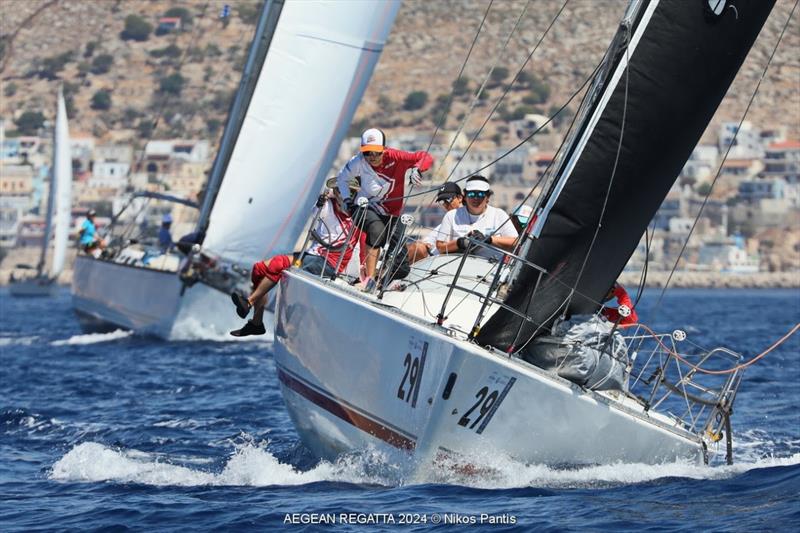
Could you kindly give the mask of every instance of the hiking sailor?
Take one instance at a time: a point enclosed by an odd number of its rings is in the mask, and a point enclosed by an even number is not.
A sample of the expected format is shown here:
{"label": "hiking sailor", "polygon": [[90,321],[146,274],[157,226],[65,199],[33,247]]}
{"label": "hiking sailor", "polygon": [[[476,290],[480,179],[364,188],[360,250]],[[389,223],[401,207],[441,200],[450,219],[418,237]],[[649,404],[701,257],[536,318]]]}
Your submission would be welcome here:
{"label": "hiking sailor", "polygon": [[[317,241],[310,244],[302,258],[301,269],[312,274],[332,278],[334,272],[343,273],[347,268],[354,250],[358,245],[362,261],[365,250],[365,235],[357,229],[353,229],[353,222],[347,213],[340,208],[341,199],[334,177],[325,182],[328,190],[318,198],[316,206],[321,210],[312,234]],[[277,255],[265,261],[260,261],[254,264],[251,271],[253,289],[250,295],[246,297],[241,293],[234,291],[231,296],[238,315],[246,319],[251,309],[255,310],[253,316],[242,328],[230,332],[231,336],[240,337],[266,334],[263,322],[264,308],[268,302],[267,294],[279,281],[284,270],[292,266],[296,258],[288,255]],[[349,191],[354,195],[358,188],[357,182],[353,179],[349,185]]]}
{"label": "hiking sailor", "polygon": [[[384,131],[376,128],[371,128],[362,133],[360,153],[351,158],[339,172],[337,178],[338,189],[345,201],[345,208],[355,220],[361,222],[363,216],[363,229],[366,234],[367,251],[366,262],[366,272],[368,280],[375,278],[376,268],[380,250],[388,239],[392,250],[400,236],[397,232],[398,220],[402,212],[406,180],[413,185],[421,185],[421,173],[427,171],[433,165],[433,158],[425,151],[407,152],[387,147]],[[350,198],[348,194],[348,181],[356,177],[360,178],[360,187],[356,198]],[[363,197],[370,201],[366,208],[356,208],[356,201]]]}

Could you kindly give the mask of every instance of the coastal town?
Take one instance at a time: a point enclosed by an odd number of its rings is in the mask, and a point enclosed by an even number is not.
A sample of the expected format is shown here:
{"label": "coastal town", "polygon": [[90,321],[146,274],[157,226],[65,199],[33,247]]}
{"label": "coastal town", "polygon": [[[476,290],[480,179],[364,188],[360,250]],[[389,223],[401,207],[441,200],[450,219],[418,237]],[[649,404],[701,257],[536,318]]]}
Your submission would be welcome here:
{"label": "coastal town", "polygon": [[[170,213],[176,238],[195,229],[196,211],[183,205],[145,210],[132,196],[146,191],[201,202],[245,57],[247,40],[255,25],[258,3],[240,2],[218,12],[170,1],[112,4],[32,0],[9,15],[0,32],[0,85],[0,283],[5,283],[18,264],[35,264],[44,234],[53,138],[55,93],[62,86],[69,116],[73,178],[71,235],[75,236],[88,209],[95,209],[101,234],[125,206],[135,205],[114,222],[137,226],[127,236],[145,243],[155,238],[161,216]],[[498,22],[476,46],[476,58],[459,77],[443,43],[467,48],[461,28],[474,26],[481,15],[480,5],[462,4],[454,12],[450,2],[407,2],[399,12],[397,23],[331,170],[332,174],[355,152],[362,129],[379,126],[387,132],[390,146],[406,150],[429,149],[437,164],[424,176],[423,189],[479,171],[494,182],[493,205],[511,212],[522,203],[534,205],[546,181],[545,177],[577,107],[563,104],[603,53],[601,45],[614,32],[615,3],[599,11],[592,2],[579,2],[566,11],[552,46],[542,48],[534,68],[516,71],[531,44],[526,37],[515,36],[501,66],[494,61],[507,22]],[[648,285],[713,286],[800,286],[800,124],[796,59],[797,35],[790,31],[755,104],[740,125],[740,117],[779,28],[768,26],[747,60],[718,113],[693,152],[622,275],[624,281],[637,285],[646,266]],[[416,214],[419,234],[437,225],[441,215],[432,194],[409,197],[405,211]],[[527,15],[530,29],[543,27],[558,5],[547,1]],[[442,65],[442,76],[427,76],[427,70],[408,58],[426,56],[425,65]],[[78,22],[88,28],[86,32],[48,32]],[[69,283],[71,261],[78,247],[72,247],[61,282]],[[425,32],[417,22],[437,22],[438,32]]]}
{"label": "coastal town", "polygon": [[[714,144],[699,144],[657,214],[625,271],[638,274],[647,262],[654,275],[671,270],[683,250],[677,272],[725,274],[784,273],[771,283],[796,283],[800,270],[800,141],[788,138],[782,128],[760,128],[746,121],[737,132],[737,123],[723,123]],[[214,154],[209,139],[177,139],[151,140],[138,152],[131,144],[111,143],[77,132],[71,135],[73,182],[72,234],[76,235],[85,214],[90,208],[97,211],[99,228],[104,227],[136,190],[162,193],[199,203]],[[0,123],[2,170],[0,174],[0,243],[5,257],[3,268],[6,278],[19,260],[34,256],[43,243],[52,137],[44,126],[37,136],[6,136],[5,121]],[[521,203],[551,165],[557,135],[545,132],[540,143],[529,143],[482,172],[494,182],[493,204],[511,213]],[[423,186],[431,188],[449,177],[467,176],[504,154],[503,147],[467,148],[470,140],[462,133],[442,131],[430,151],[439,164]],[[430,196],[414,196],[406,205],[407,212],[420,212],[422,228],[436,226],[441,215]],[[509,129],[521,140],[542,126],[548,117],[532,114],[509,123]],[[399,135],[393,140],[396,147],[411,150],[427,144],[430,139],[420,135]],[[157,211],[154,218],[137,220],[142,237],[154,236],[163,212]],[[334,168],[338,168],[356,148],[359,138],[350,138],[344,142]],[[179,231],[192,231],[194,211],[181,209],[176,226]],[[533,204],[538,188],[528,201]]]}

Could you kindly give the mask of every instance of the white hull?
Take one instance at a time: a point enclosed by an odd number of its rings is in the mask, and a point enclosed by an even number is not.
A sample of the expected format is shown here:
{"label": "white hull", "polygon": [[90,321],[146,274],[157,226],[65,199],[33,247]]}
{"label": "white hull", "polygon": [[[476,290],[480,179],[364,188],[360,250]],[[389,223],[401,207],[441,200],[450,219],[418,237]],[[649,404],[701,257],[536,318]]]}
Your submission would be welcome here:
{"label": "white hull", "polygon": [[442,456],[475,458],[487,454],[502,454],[523,462],[555,465],[606,464],[619,461],[650,463],[679,460],[703,461],[703,445],[698,438],[679,428],[668,417],[646,412],[637,401],[621,397],[615,402],[612,395],[590,392],[528,364],[445,334],[444,330],[387,306],[374,305],[369,299],[291,269],[283,278],[276,315],[275,362],[287,407],[303,441],[318,456],[330,459],[346,451],[375,448],[393,453],[400,449],[414,456],[413,464],[424,465]]}
{"label": "white hull", "polygon": [[57,292],[58,286],[55,280],[47,278],[29,278],[10,283],[9,288],[10,294],[15,297],[49,297],[54,296]]}
{"label": "white hull", "polygon": [[183,287],[177,273],[121,264],[85,256],[77,256],[75,263],[72,287],[73,306],[85,326],[93,328],[122,328],[157,336],[165,339],[191,337],[217,337],[241,326],[242,322],[235,314],[228,295],[200,283],[188,288],[181,294]]}

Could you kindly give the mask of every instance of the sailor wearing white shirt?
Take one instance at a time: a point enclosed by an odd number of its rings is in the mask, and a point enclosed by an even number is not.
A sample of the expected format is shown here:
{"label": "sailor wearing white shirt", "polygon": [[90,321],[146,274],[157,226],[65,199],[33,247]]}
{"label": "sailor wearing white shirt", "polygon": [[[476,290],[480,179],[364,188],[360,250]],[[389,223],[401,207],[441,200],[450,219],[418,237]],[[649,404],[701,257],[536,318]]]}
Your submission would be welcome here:
{"label": "sailor wearing white shirt", "polygon": [[[478,174],[467,179],[464,189],[465,205],[445,214],[439,230],[439,239],[436,244],[441,253],[449,253],[464,252],[470,247],[470,243],[465,237],[469,236],[475,240],[482,241],[507,251],[513,250],[518,234],[508,214],[501,209],[488,205],[492,193],[488,179]],[[480,247],[470,253],[489,258],[494,257],[499,259],[501,254],[488,248]]]}

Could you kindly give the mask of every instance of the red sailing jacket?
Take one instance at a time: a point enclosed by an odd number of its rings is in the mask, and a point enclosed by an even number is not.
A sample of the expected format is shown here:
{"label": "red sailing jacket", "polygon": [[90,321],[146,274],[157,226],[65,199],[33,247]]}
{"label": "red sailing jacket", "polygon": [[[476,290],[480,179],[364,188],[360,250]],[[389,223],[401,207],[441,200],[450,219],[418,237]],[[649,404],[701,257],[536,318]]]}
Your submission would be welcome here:
{"label": "red sailing jacket", "polygon": [[638,322],[638,316],[634,308],[632,300],[622,285],[618,284],[617,283],[612,293],[617,300],[619,305],[626,305],[631,311],[630,315],[626,317],[621,317],[616,307],[614,308],[605,307],[602,311],[603,316],[610,321],[616,323],[619,319],[619,326],[622,327],[628,326]]}

